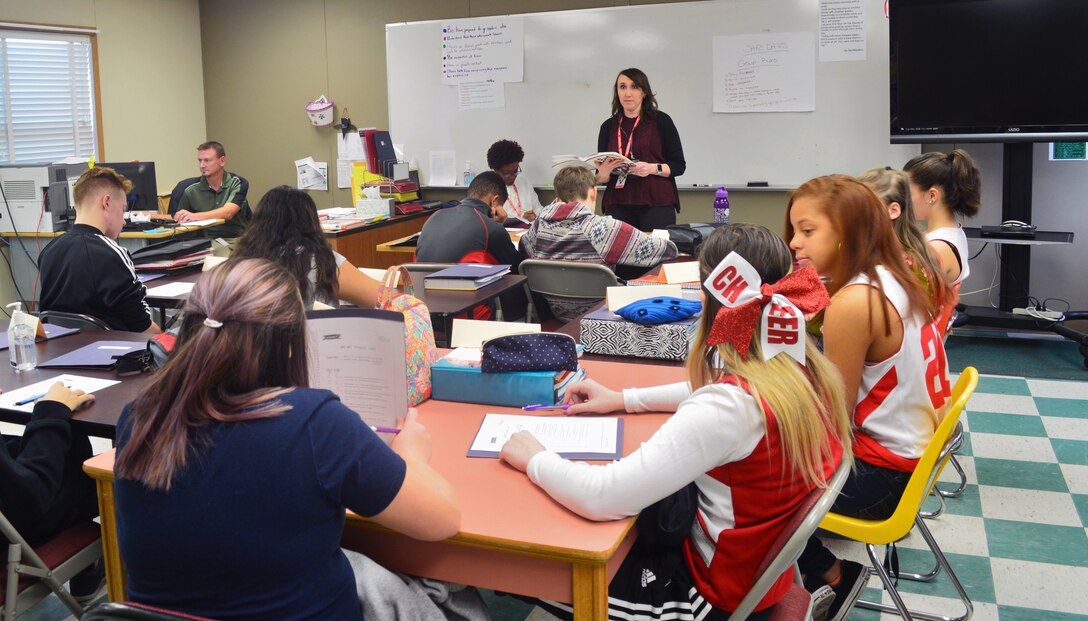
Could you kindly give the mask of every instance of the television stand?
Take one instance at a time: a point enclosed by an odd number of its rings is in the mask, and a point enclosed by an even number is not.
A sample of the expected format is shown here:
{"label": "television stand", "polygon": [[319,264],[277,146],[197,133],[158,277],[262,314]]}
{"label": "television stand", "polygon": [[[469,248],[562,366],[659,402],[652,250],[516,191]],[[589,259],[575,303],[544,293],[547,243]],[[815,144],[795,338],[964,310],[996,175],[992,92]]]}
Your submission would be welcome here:
{"label": "television stand", "polygon": [[[1073,243],[1073,232],[1037,231],[1034,238],[1000,237],[983,237],[979,228],[963,227],[969,241],[992,243],[1004,246],[998,266],[1000,284],[998,309],[982,306],[957,305],[957,311],[967,317],[957,321],[956,326],[966,324],[1006,329],[1054,332],[1079,344],[1085,367],[1088,367],[1088,334],[1064,326],[1065,320],[1088,319],[1088,311],[1068,311],[1064,313],[1064,319],[1056,322],[1012,313],[1013,308],[1024,308],[1028,306],[1030,277],[1030,250],[1032,246],[1038,246]],[[1002,221],[1017,220],[1030,223],[1033,162],[1033,143],[1005,143],[1004,148]]]}

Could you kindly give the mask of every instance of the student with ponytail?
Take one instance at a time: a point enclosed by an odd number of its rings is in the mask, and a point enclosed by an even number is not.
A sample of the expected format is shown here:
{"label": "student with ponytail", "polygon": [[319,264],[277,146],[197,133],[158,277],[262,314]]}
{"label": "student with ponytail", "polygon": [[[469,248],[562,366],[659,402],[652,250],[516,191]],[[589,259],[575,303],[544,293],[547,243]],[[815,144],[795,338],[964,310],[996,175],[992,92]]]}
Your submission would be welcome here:
{"label": "student with ponytail", "polygon": [[[854,467],[832,511],[866,519],[885,519],[893,513],[914,469],[945,412],[950,390],[943,344],[931,316],[926,292],[903,259],[902,250],[878,196],[857,180],[842,174],[808,180],[792,194],[787,210],[787,236],[799,262],[810,264],[826,279],[831,302],[823,314],[824,353],[839,370],[852,406]],[[798,562],[811,591],[827,583],[837,594],[828,618],[843,619],[857,599],[867,574],[859,563],[837,560],[814,536]]]}
{"label": "student with ponytail", "polygon": [[412,409],[389,446],[331,391],[309,388],[305,316],[296,276],[264,259],[229,261],[207,273],[196,283],[184,308],[177,345],[170,361],[151,378],[119,419],[115,486],[120,550],[128,575],[128,599],[214,619],[363,619],[363,607],[357,594],[357,576],[340,546],[346,508],[415,538],[439,541],[458,532],[461,511],[451,486],[429,466],[430,438]]}
{"label": "student with ponytail", "polygon": [[954,286],[964,281],[969,275],[967,240],[959,221],[961,217],[973,217],[979,212],[981,201],[980,172],[970,155],[962,149],[957,149],[949,153],[931,152],[920,155],[910,160],[903,168],[910,180],[911,196],[917,217],[927,222],[926,239],[943,267],[943,273],[949,285]]}
{"label": "student with ponytail", "polygon": [[[700,248],[700,269],[706,303],[688,364],[689,382],[617,392],[588,380],[567,391],[568,414],[627,412],[676,412],[640,449],[616,463],[601,466],[570,462],[548,451],[528,432],[516,433],[503,448],[501,456],[570,510],[595,521],[631,516],[694,482],[698,489],[696,515],[685,538],[669,551],[654,549],[641,536],[609,585],[610,618],[659,619],[666,612],[714,621],[727,619],[754,582],[760,560],[809,490],[824,486],[842,459],[850,454],[849,424],[842,386],[836,370],[804,336],[804,316],[822,309],[828,297],[812,268],[791,273],[792,260],[784,241],[770,230],[753,224],[719,227]],[[792,581],[792,572],[785,572],[748,618],[765,618]],[[772,313],[794,338],[777,339],[760,329],[761,313]],[[570,616],[570,612],[546,603],[548,610]]]}
{"label": "student with ponytail", "polygon": [[953,295],[946,284],[940,264],[933,251],[928,245],[920,228],[912,206],[909,179],[905,172],[888,167],[868,169],[857,178],[873,191],[884,204],[909,266],[922,284],[931,300],[930,311],[935,316],[950,303],[954,305]]}

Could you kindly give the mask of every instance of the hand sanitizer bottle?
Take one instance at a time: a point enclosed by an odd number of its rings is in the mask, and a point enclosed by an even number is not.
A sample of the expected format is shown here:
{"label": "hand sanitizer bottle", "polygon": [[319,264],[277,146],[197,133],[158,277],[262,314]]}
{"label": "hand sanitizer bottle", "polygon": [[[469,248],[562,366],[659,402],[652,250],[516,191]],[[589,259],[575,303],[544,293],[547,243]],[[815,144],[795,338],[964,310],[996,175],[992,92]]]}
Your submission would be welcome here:
{"label": "hand sanitizer bottle", "polygon": [[36,318],[28,315],[22,311],[20,302],[16,302],[6,306],[14,308],[7,332],[8,339],[10,364],[17,371],[29,371],[37,368],[36,344]]}
{"label": "hand sanitizer bottle", "polygon": [[471,166],[471,162],[466,160],[466,165],[465,169],[463,173],[463,185],[467,187],[471,184],[475,176]]}

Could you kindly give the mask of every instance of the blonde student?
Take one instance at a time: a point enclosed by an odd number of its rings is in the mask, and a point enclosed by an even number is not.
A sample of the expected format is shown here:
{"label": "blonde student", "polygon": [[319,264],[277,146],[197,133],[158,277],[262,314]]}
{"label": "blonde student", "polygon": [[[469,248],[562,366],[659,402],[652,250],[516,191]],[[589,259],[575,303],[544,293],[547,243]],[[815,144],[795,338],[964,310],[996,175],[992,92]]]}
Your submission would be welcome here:
{"label": "blonde student", "polygon": [[912,200],[916,215],[927,223],[926,239],[939,260],[948,284],[954,286],[964,281],[969,275],[967,240],[959,219],[976,215],[981,207],[980,172],[970,155],[962,149],[957,149],[947,154],[936,152],[926,153],[913,158],[904,166],[904,170],[909,176]]}
{"label": "blonde student", "polygon": [[[787,236],[799,262],[812,265],[826,280],[832,303],[824,312],[824,353],[839,370],[852,406],[854,468],[832,510],[865,519],[884,519],[894,511],[917,462],[945,411],[950,392],[943,343],[930,314],[927,294],[908,268],[884,206],[873,192],[851,176],[836,175],[809,180],[792,194],[787,210]],[[810,589],[829,583],[837,594],[829,618],[843,619],[854,604],[867,576],[858,563],[838,560],[814,537],[798,561],[802,572],[808,576]]]}
{"label": "blonde student", "polygon": [[[824,485],[851,445],[846,405],[837,371],[804,336],[804,316],[825,306],[827,295],[812,268],[791,273],[792,260],[784,241],[770,230],[753,224],[718,228],[701,247],[700,268],[706,302],[688,365],[689,382],[616,392],[589,380],[568,389],[569,414],[621,412],[676,412],[666,423],[634,453],[609,466],[570,462],[547,450],[525,431],[512,437],[500,455],[566,507],[591,520],[609,520],[636,515],[648,506],[694,483],[698,490],[696,512],[683,538],[671,547],[650,545],[641,535],[609,586],[610,618],[657,619],[669,614],[724,621],[752,586],[762,556],[809,491]],[[753,618],[765,618],[793,579],[786,571],[759,604]],[[770,312],[775,332],[760,329],[759,317]],[[546,607],[569,618],[570,610],[547,602]]]}
{"label": "blonde student", "polygon": [[460,507],[450,484],[428,465],[432,441],[412,409],[389,446],[331,391],[309,388],[305,313],[294,275],[266,260],[231,261],[206,273],[195,286],[185,306],[177,346],[170,361],[152,377],[119,418],[115,489],[120,551],[128,574],[128,599],[214,619],[363,619],[363,606],[357,594],[357,577],[340,547],[346,508],[414,538],[439,541],[459,531]]}
{"label": "blonde student", "polygon": [[929,246],[919,225],[912,206],[909,178],[905,172],[888,167],[867,169],[857,179],[871,189],[884,204],[897,238],[901,245],[908,265],[925,288],[931,302],[930,309],[935,316],[944,308],[955,303],[955,296],[946,284],[941,266],[934,252]]}

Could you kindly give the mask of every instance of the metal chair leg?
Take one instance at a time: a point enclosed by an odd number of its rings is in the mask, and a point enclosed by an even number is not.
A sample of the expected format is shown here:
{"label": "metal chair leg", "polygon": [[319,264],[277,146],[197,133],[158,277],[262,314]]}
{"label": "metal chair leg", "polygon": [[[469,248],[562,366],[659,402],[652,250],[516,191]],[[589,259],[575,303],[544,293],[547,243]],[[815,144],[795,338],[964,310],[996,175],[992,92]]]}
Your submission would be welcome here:
{"label": "metal chair leg", "polygon": [[959,497],[965,489],[967,484],[967,477],[962,467],[956,458],[954,452],[950,457],[950,463],[958,474],[960,479],[960,482],[957,488],[948,491],[938,488],[936,488],[940,495],[947,498],[952,498]]}
{"label": "metal chair leg", "polygon": [[924,518],[931,519],[940,516],[945,511],[946,507],[943,494],[935,486],[931,492],[930,496],[936,498],[938,502],[938,507],[932,511],[919,510],[919,515]]}
{"label": "metal chair leg", "polygon": [[[917,516],[914,523],[936,558],[939,568],[943,568],[951,581],[965,607],[964,615],[952,617],[925,612],[909,611],[903,602],[897,590],[891,577],[884,568],[880,560],[875,546],[866,544],[867,550],[873,565],[896,606],[892,606],[878,602],[859,601],[856,606],[891,613],[899,613],[905,620],[922,619],[928,621],[969,621],[973,614],[973,605],[963,586],[949,564],[946,558],[936,542],[921,516]],[[901,573],[901,577],[906,575]]]}

